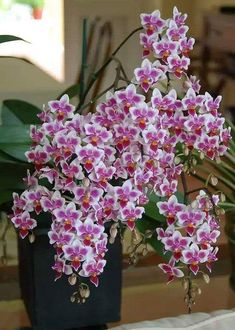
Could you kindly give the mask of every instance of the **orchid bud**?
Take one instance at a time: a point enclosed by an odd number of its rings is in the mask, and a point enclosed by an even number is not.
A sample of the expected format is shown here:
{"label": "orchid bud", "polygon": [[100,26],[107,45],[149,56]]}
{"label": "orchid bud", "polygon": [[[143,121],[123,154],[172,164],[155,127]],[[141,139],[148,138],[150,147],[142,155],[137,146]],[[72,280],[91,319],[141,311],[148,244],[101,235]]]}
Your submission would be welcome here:
{"label": "orchid bud", "polygon": [[189,150],[187,146],[186,146],[184,150],[184,155],[187,156],[189,155]]}
{"label": "orchid bud", "polygon": [[199,157],[202,161],[205,157],[205,154],[202,152],[200,152]]}
{"label": "orchid bud", "polygon": [[187,291],[188,289],[189,284],[187,279],[184,278],[182,281],[182,285],[184,290]]}
{"label": "orchid bud", "polygon": [[118,224],[113,224],[110,229],[110,234],[112,239],[115,239],[117,235],[118,230],[117,229]]}
{"label": "orchid bud", "polygon": [[196,200],[194,200],[191,204],[192,209],[193,208],[197,208],[198,206],[198,204]]}
{"label": "orchid bud", "polygon": [[201,295],[202,291],[198,286],[197,290],[197,294],[200,295]]}
{"label": "orchid bud", "polygon": [[181,160],[181,158],[177,156],[176,156],[174,160],[174,161],[176,165],[180,164]]}
{"label": "orchid bud", "polygon": [[146,230],[145,233],[145,237],[147,238],[151,238],[153,234],[154,233],[150,230]]}
{"label": "orchid bud", "polygon": [[209,274],[203,273],[203,279],[207,285],[210,281],[210,277],[207,275]]}
{"label": "orchid bud", "polygon": [[109,239],[109,243],[112,244],[115,242],[115,238],[114,237],[110,237]]}
{"label": "orchid bud", "polygon": [[148,250],[146,247],[142,250],[142,255],[145,256],[147,255],[149,251]]}
{"label": "orchid bud", "polygon": [[34,233],[33,233],[29,235],[29,241],[30,243],[34,243],[35,239],[35,237]]}
{"label": "orchid bud", "polygon": [[138,233],[136,229],[134,229],[132,233],[132,237],[134,242],[137,242],[139,239],[140,238]]}
{"label": "orchid bud", "polygon": [[210,179],[212,185],[215,186],[218,184],[218,178],[213,175],[212,175]]}
{"label": "orchid bud", "polygon": [[77,275],[73,273],[72,275],[68,277],[68,281],[70,285],[75,285],[77,281]]}
{"label": "orchid bud", "polygon": [[225,202],[226,201],[226,197],[225,194],[221,193],[220,196],[220,200],[221,202]]}
{"label": "orchid bud", "polygon": [[86,188],[89,187],[90,183],[90,180],[88,178],[84,178],[83,181],[84,188],[85,186]]}

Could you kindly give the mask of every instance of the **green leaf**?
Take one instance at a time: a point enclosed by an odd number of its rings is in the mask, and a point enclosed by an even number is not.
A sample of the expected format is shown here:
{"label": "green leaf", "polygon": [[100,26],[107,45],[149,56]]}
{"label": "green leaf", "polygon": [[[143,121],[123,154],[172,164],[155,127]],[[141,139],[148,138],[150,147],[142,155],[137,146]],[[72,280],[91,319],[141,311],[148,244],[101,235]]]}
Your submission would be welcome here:
{"label": "green leaf", "polygon": [[5,166],[5,164],[0,164],[0,189],[12,189],[14,192],[14,189],[24,189],[25,186],[23,182],[23,178],[26,177],[27,171],[27,169],[31,167],[30,164],[16,164],[18,165],[12,164],[8,164],[8,166]]}
{"label": "green leaf", "polygon": [[2,104],[1,115],[2,125],[9,125],[15,126],[22,125],[22,123],[18,117],[7,107],[5,106],[7,105]]}
{"label": "green leaf", "polygon": [[[148,218],[145,214],[140,220],[136,221],[136,226],[139,231],[143,234],[148,230],[154,231],[155,233],[157,227],[161,227],[161,224],[154,221],[150,218]],[[150,244],[157,253],[159,255],[165,259],[167,262],[170,258],[170,254],[168,253],[165,254],[163,253],[164,249],[164,245],[157,239],[157,235],[158,234],[154,233],[152,237],[147,239],[146,240],[147,243]]]}
{"label": "green leaf", "polygon": [[7,202],[12,201],[12,192],[13,194],[12,190],[8,190],[4,189],[5,190],[0,189],[0,205]]}
{"label": "green leaf", "polygon": [[154,220],[156,220],[160,222],[164,222],[165,221],[165,217],[159,213],[159,211],[156,205],[156,203],[160,201],[161,199],[156,194],[152,193],[148,195],[149,200],[148,204],[145,205],[145,215]]}
{"label": "green leaf", "polygon": [[3,144],[1,145],[0,146],[0,150],[1,150],[7,154],[13,157],[18,160],[25,162],[27,162],[27,158],[25,156],[25,152],[29,150],[30,146],[30,144]]}
{"label": "green leaf", "polygon": [[7,115],[6,113],[4,114],[4,110],[6,111],[6,108],[18,118],[22,123],[27,124],[41,124],[40,119],[36,115],[42,111],[39,108],[32,104],[24,101],[11,99],[13,100],[4,100],[3,103],[3,115],[2,113],[3,119],[3,125],[4,123],[4,116],[6,121]]}
{"label": "green leaf", "polygon": [[23,162],[18,162],[20,161],[10,156],[4,152],[0,150],[0,165],[1,163],[8,164],[16,164],[20,163],[20,164]]}
{"label": "green leaf", "polygon": [[29,125],[13,126],[8,125],[10,126],[4,125],[6,126],[0,126],[0,149],[2,150],[2,148],[1,148],[3,145],[14,144],[30,144],[31,140],[30,135],[29,136],[30,129]]}
{"label": "green leaf", "polygon": [[14,41],[22,41],[27,42],[27,41],[19,37],[11,35],[0,35],[0,43],[2,43]]}
{"label": "green leaf", "polygon": [[74,97],[79,96],[80,88],[80,84],[75,84],[73,85],[68,88],[56,98],[59,99],[65,94],[67,94],[71,100]]}
{"label": "green leaf", "polygon": [[26,177],[27,173],[27,169],[32,169],[32,165],[30,164],[23,164],[25,163],[17,164],[5,164],[1,163],[0,166],[0,204],[7,202],[12,200],[12,196],[13,192],[17,191],[21,192],[25,189],[25,185],[22,178]]}
{"label": "green leaf", "polygon": [[221,202],[220,201],[219,206],[225,210],[225,212],[227,212],[234,211],[235,209],[235,204],[233,203],[223,202]]}

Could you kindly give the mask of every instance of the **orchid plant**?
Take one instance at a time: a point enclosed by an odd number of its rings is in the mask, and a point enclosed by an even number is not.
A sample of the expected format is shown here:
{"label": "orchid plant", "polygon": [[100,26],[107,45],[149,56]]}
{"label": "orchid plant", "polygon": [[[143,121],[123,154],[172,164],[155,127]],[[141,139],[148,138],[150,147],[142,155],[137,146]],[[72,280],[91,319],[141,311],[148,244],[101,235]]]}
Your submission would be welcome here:
{"label": "orchid plant", "polygon": [[[140,42],[143,47],[143,60],[140,66],[134,70],[134,78],[123,88],[114,87],[114,91],[107,91],[106,100],[97,105],[96,113],[83,115],[77,112],[74,106],[70,103],[68,95],[64,95],[58,100],[50,101],[38,116],[41,121],[41,125],[31,127],[32,146],[26,153],[27,160],[35,165],[35,171],[26,177],[27,189],[20,195],[14,192],[14,214],[11,219],[23,239],[29,234],[31,240],[38,221],[37,216],[45,212],[51,215],[51,228],[48,234],[51,243],[55,248],[55,262],[52,266],[58,279],[64,274],[68,275],[71,284],[86,276],[97,287],[99,283],[99,275],[103,272],[106,262],[105,257],[109,236],[105,231],[105,225],[111,221],[110,238],[113,241],[119,229],[125,227],[134,232],[138,222],[144,221],[143,216],[148,200],[149,191],[159,197],[156,207],[165,218],[165,226],[159,228],[152,235],[162,242],[165,252],[170,253],[170,261],[158,265],[168,276],[168,282],[178,277],[184,279],[187,293],[187,303],[190,311],[193,301],[192,278],[202,271],[204,263],[210,272],[211,265],[217,258],[216,242],[219,235],[219,194],[212,195],[208,190],[200,190],[193,201],[190,197],[192,192],[187,189],[187,176],[192,171],[198,158],[206,157],[217,162],[228,148],[230,137],[230,129],[224,126],[224,119],[219,112],[220,96],[214,100],[209,93],[200,94],[200,84],[195,76],[188,76],[186,72],[190,64],[189,53],[192,49],[195,40],[186,36],[188,28],[184,23],[187,17],[174,8],[172,19],[162,19],[158,10],[150,14],[141,14],[141,21],[143,32],[140,33]],[[183,185],[183,201],[179,201],[176,194],[180,177]]]}

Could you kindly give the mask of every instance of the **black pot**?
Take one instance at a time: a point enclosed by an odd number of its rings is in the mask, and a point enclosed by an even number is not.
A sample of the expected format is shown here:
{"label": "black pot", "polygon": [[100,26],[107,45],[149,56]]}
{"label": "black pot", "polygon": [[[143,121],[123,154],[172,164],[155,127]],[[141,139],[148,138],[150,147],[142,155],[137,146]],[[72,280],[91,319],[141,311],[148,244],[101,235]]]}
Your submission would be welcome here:
{"label": "black pot", "polygon": [[54,260],[55,249],[50,245],[46,230],[39,229],[36,233],[36,241],[32,244],[26,239],[19,239],[19,275],[22,298],[25,304],[33,329],[38,330],[62,330],[95,325],[101,325],[110,322],[120,321],[121,287],[122,251],[120,239],[121,238],[117,237],[115,243],[108,245],[108,251],[106,256],[107,262],[104,272],[100,277],[100,285],[96,289],[93,284],[89,285],[91,291],[91,295],[84,304],[71,303],[70,298],[74,291],[76,291],[76,286],[70,286],[66,275],[54,282],[54,272],[51,268]]}

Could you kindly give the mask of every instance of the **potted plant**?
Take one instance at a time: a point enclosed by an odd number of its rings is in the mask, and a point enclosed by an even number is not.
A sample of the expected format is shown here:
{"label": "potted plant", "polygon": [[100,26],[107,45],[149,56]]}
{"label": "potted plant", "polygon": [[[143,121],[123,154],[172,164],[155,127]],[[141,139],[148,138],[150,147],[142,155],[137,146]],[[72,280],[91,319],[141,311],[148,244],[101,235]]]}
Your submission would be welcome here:
{"label": "potted plant", "polygon": [[32,9],[32,15],[34,19],[41,19],[43,14],[43,10],[45,3],[45,1],[43,0],[15,0],[15,2],[22,4],[24,4],[30,6]]}
{"label": "potted plant", "polygon": [[[26,178],[27,188],[21,195],[14,193],[14,201],[12,221],[23,239],[27,237],[33,242],[35,229],[41,225],[41,215],[46,214],[51,218],[51,227],[48,233],[51,245],[55,248],[55,258],[53,263],[56,279],[68,277],[70,284],[79,286],[72,299],[81,301],[89,295],[89,287],[98,286],[106,266],[106,253],[110,243],[127,227],[136,238],[138,228],[140,233],[134,244],[131,254],[131,259],[135,259],[138,249],[145,247],[149,239],[160,254],[164,254],[166,261],[158,265],[168,276],[168,283],[177,278],[182,278],[186,292],[185,300],[190,313],[196,293],[200,291],[193,282],[194,278],[201,273],[207,282],[204,264],[210,272],[212,262],[216,260],[217,249],[215,245],[219,232],[218,216],[220,195],[211,193],[206,189],[201,189],[194,198],[187,184],[187,176],[193,169],[199,157],[204,156],[212,160],[219,159],[227,150],[230,138],[230,132],[220,120],[219,107],[220,99],[214,100],[209,93],[200,94],[200,86],[196,77],[188,76],[186,71],[190,63],[188,55],[194,44],[194,39],[186,36],[188,28],[185,24],[186,17],[174,7],[172,19],[162,19],[158,10],[150,14],[141,14],[141,27],[134,30],[116,50],[85,86],[77,107],[72,105],[67,94],[56,100],[50,101],[38,116],[41,121],[40,125],[31,126],[30,131],[33,146],[25,153],[29,163],[33,164],[34,170]],[[118,64],[115,78],[104,101],[98,104],[96,113],[83,115],[79,112],[97,100],[101,95],[87,102],[86,98],[98,75],[115,59]],[[115,57],[121,46],[135,33],[141,30],[140,38],[143,49],[143,60],[140,66],[134,70],[134,78],[129,80],[122,65]],[[183,188],[180,197],[177,192],[179,179]],[[105,232],[106,223],[111,225],[109,232]],[[158,202],[153,202],[153,196],[157,196]],[[125,87],[119,85],[120,81],[126,83]],[[212,125],[217,122],[217,129]]]}
{"label": "potted plant", "polygon": [[44,2],[44,0],[32,0],[31,7],[32,5],[32,11],[34,12],[32,12],[34,19],[41,19],[43,14]]}

